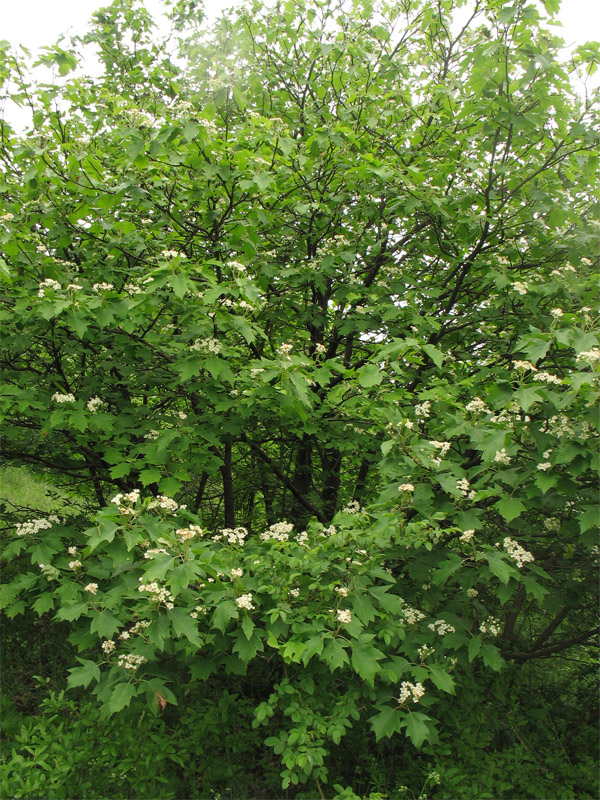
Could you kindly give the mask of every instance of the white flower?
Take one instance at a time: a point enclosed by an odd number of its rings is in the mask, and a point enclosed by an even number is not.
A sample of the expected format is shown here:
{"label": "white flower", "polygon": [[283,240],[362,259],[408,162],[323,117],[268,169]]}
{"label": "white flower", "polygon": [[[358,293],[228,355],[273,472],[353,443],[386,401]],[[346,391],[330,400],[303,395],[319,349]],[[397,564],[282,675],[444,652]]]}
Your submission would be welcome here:
{"label": "white flower", "polygon": [[52,396],[52,400],[58,403],[68,403],[75,402],[75,397],[72,393],[62,394],[57,392]]}
{"label": "white flower", "polygon": [[278,351],[280,354],[287,358],[290,358],[289,354],[293,349],[293,345],[289,343],[284,343],[279,346]]}
{"label": "white flower", "polygon": [[498,636],[502,629],[502,625],[501,621],[497,618],[490,616],[485,620],[480,623],[479,628],[480,632],[484,634],[489,633],[494,636]]}
{"label": "white flower", "polygon": [[522,295],[526,295],[528,290],[528,285],[524,282],[517,281],[512,284],[513,289],[518,293]]}
{"label": "white flower", "polygon": [[516,563],[519,570],[523,565],[524,563],[531,562],[535,560],[533,555],[525,549],[514,540],[509,537],[506,537],[503,542],[503,546],[509,555]]}
{"label": "white flower", "polygon": [[560,319],[563,315],[564,313],[562,309],[560,308],[554,308],[550,310],[550,314],[556,319]]}
{"label": "white flower", "polygon": [[77,551],[77,547],[73,546],[69,547],[67,549],[68,554],[72,555],[73,556],[77,555],[78,549]]}
{"label": "white flower", "polygon": [[399,704],[404,704],[411,696],[414,703],[418,703],[421,698],[425,693],[425,689],[421,683],[413,684],[404,680],[401,685],[400,690],[400,694],[398,700]]}
{"label": "white flower", "polygon": [[472,413],[489,413],[489,410],[484,401],[480,397],[476,397],[466,405],[466,410]]}
{"label": "white flower", "polygon": [[83,289],[83,286],[76,283],[71,283],[67,285],[66,290],[69,291],[78,291]]}
{"label": "white flower", "polygon": [[544,382],[557,385],[562,385],[562,379],[545,371],[536,373],[533,377],[534,381]]}
{"label": "white flower", "polygon": [[338,593],[339,595],[343,597],[347,597],[349,592],[348,587],[344,587],[336,586],[335,588],[334,586],[334,591]]}
{"label": "white flower", "polygon": [[501,450],[497,451],[494,458],[494,462],[502,464],[507,465],[511,463],[511,457],[507,453],[506,449],[502,448]]}
{"label": "white flower", "polygon": [[240,596],[235,600],[236,604],[240,609],[252,610],[256,607],[252,604],[253,598],[251,593],[247,593]]}
{"label": "white flower", "polygon": [[243,575],[243,569],[237,568],[232,568],[231,573],[232,577],[237,578],[241,578]]}
{"label": "white flower", "polygon": [[119,666],[131,671],[135,671],[139,666],[147,661],[147,659],[141,655],[131,654],[126,654],[118,657],[118,666]]}
{"label": "white flower", "polygon": [[274,540],[282,542],[288,541],[289,537],[289,533],[293,530],[293,524],[284,521],[282,522],[276,523],[270,526],[268,531],[260,534],[260,539],[264,541]]}
{"label": "white flower", "polygon": [[513,365],[514,369],[520,371],[524,371],[528,370],[536,372],[537,368],[529,361],[525,360],[514,360]]}
{"label": "white flower", "polygon": [[172,250],[169,249],[161,251],[161,255],[166,259],[170,259],[178,257],[182,255],[181,253],[175,250]]}
{"label": "white flower", "polygon": [[186,528],[176,530],[176,534],[182,541],[186,541],[195,537],[203,535],[203,529],[200,528],[200,526],[191,524]]}
{"label": "white flower", "polygon": [[418,417],[428,418],[430,415],[431,404],[429,400],[425,400],[422,404],[417,404],[415,407],[415,415]]}
{"label": "white flower", "polygon": [[398,491],[402,492],[411,493],[415,491],[415,489],[414,485],[409,483],[405,483],[400,485],[399,484]]}
{"label": "white flower", "polygon": [[153,429],[151,429],[148,433],[144,434],[143,437],[144,439],[153,441],[158,439],[160,435],[160,431]]}
{"label": "white flower", "polygon": [[551,462],[547,461],[545,462],[540,463],[537,465],[537,469],[541,471],[545,471],[550,470],[552,466]]}
{"label": "white flower", "polygon": [[247,271],[247,269],[245,265],[237,261],[233,260],[229,262],[230,267],[234,270],[238,272],[243,273]]}
{"label": "white flower", "polygon": [[296,598],[298,597],[300,593],[300,589],[298,588],[293,588],[295,589],[291,589],[289,593],[290,595]]}
{"label": "white flower", "polygon": [[70,569],[74,570],[82,567],[82,565],[81,561],[77,560],[72,560],[74,561],[70,561],[68,565]]}
{"label": "white flower", "polygon": [[84,591],[86,591],[93,595],[96,595],[98,590],[98,584],[96,583],[90,583],[85,586],[84,587]]}
{"label": "white flower", "polygon": [[322,343],[317,343],[315,347],[316,352],[321,355],[325,353],[327,349],[325,345]]}
{"label": "white flower", "polygon": [[339,609],[337,611],[337,621],[343,624],[350,624],[352,620],[351,610]]}
{"label": "white flower", "polygon": [[40,518],[21,523],[17,523],[16,528],[16,535],[21,537],[32,534],[36,534],[38,531],[51,528],[53,523],[59,522],[59,518],[54,515],[51,515],[47,518]]}
{"label": "white flower", "polygon": [[472,599],[478,596],[479,592],[475,588],[471,588],[467,590],[467,596]]}
{"label": "white flower", "polygon": [[460,537],[459,538],[460,540],[465,542],[469,542],[473,539],[475,534],[475,530],[474,529],[470,529],[465,531],[464,531]]}
{"label": "white flower", "polygon": [[100,409],[103,404],[103,402],[100,398],[96,396],[87,401],[86,408],[92,413],[96,413]]}
{"label": "white flower", "polygon": [[438,619],[433,623],[428,624],[428,628],[442,637],[448,633],[455,633],[455,629],[454,626],[442,619]]}
{"label": "white flower", "polygon": [[222,346],[221,342],[213,338],[196,339],[190,347],[190,350],[212,354],[218,354],[222,351]]}
{"label": "white flower", "polygon": [[47,289],[51,289],[55,291],[60,290],[61,286],[57,281],[50,278],[48,278],[38,284],[38,297],[43,298]]}
{"label": "white flower", "polygon": [[594,347],[587,351],[582,351],[577,354],[576,358],[576,362],[585,362],[592,366],[596,366],[600,360],[600,348]]}
{"label": "white flower", "polygon": [[92,290],[97,293],[105,291],[110,291],[114,289],[114,285],[112,283],[102,282],[97,283],[93,283]]}
{"label": "white flower", "polygon": [[115,649],[115,642],[112,640],[105,640],[102,644],[101,646],[104,653],[108,655],[109,654]]}
{"label": "white flower", "polygon": [[133,283],[129,282],[125,284],[124,289],[127,293],[135,295],[140,294],[143,292],[142,288]]}
{"label": "white flower", "polygon": [[470,488],[470,483],[466,478],[462,478],[456,481],[456,486],[461,492],[464,497],[468,496]]}

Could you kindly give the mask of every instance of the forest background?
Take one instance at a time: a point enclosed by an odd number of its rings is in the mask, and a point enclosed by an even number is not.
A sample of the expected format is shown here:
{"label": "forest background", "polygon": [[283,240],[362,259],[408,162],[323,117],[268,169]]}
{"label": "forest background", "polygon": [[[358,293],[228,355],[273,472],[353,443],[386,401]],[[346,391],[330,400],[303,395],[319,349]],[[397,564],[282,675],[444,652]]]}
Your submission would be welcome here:
{"label": "forest background", "polygon": [[[7,113],[1,123],[2,444],[7,484],[3,504],[3,792],[6,797],[421,797],[584,798],[597,796],[596,759],[598,503],[598,90],[593,88],[599,45],[584,43],[567,54],[548,21],[559,11],[557,2],[313,2],[241,7],[206,25],[194,0],[168,3],[170,26],[158,32],[141,2],[118,0],[94,15],[89,32],[41,51],[39,79],[28,56],[1,42],[0,78],[7,103],[26,109],[32,128],[22,135]],[[99,67],[91,78],[79,66],[91,50]]]}

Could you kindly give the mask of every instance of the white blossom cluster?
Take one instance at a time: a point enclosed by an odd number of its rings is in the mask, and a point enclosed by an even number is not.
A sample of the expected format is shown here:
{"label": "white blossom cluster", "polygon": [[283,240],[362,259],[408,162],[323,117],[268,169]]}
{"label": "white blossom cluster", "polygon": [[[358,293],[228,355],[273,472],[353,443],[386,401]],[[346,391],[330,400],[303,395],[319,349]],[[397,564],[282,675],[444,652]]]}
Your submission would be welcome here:
{"label": "white blossom cluster", "polygon": [[290,354],[293,349],[293,345],[289,343],[282,343],[278,348],[279,353],[286,358],[290,358]]}
{"label": "white blossom cluster", "polygon": [[92,285],[92,290],[97,293],[110,291],[114,289],[114,285],[111,283],[103,282],[99,282]]}
{"label": "white blossom cluster", "polygon": [[177,529],[176,532],[177,537],[182,541],[187,541],[197,536],[201,536],[203,534],[203,530],[197,525],[191,524],[187,528]]}
{"label": "white blossom cluster", "polygon": [[96,396],[91,398],[87,401],[86,406],[87,410],[92,413],[96,413],[103,405],[103,401],[98,397]]}
{"label": "white blossom cluster", "polygon": [[550,384],[558,385],[562,385],[563,383],[562,379],[550,373],[543,371],[536,373],[533,377],[533,381],[544,382]]}
{"label": "white blossom cluster", "polygon": [[184,506],[179,506],[176,501],[164,495],[159,495],[157,498],[158,507],[163,510],[174,512],[180,508],[184,508]]}
{"label": "white blossom cluster", "polygon": [[456,481],[456,485],[457,489],[461,491],[461,493],[464,497],[468,497],[472,500],[476,493],[470,489],[470,483],[466,478],[462,478]]}
{"label": "white blossom cluster", "polygon": [[402,613],[406,621],[410,625],[415,624],[424,619],[426,615],[417,609],[410,606],[403,601],[402,602]]}
{"label": "white blossom cluster", "polygon": [[494,459],[493,458],[494,463],[498,463],[503,465],[507,465],[511,463],[511,457],[507,454],[506,448],[502,448],[502,449],[496,452]]}
{"label": "white blossom cluster", "polygon": [[112,640],[106,640],[102,643],[101,647],[105,654],[108,655],[114,651],[115,647],[115,642]]}
{"label": "white blossom cluster", "polygon": [[151,429],[151,430],[144,434],[143,437],[146,440],[152,441],[156,441],[159,437],[161,432],[155,429]]}
{"label": "white blossom cluster", "polygon": [[205,614],[206,612],[206,608],[198,604],[192,612],[190,612],[190,617],[194,619],[197,619],[199,614]]}
{"label": "white blossom cluster", "polygon": [[576,358],[576,362],[583,362],[588,364],[593,367],[597,365],[600,361],[600,348],[596,347],[592,347],[589,351],[582,351],[577,354]]}
{"label": "white blossom cluster", "polygon": [[430,417],[431,405],[430,401],[426,400],[421,404],[417,404],[415,407],[415,414],[417,417],[426,418]]}
{"label": "white blossom cluster", "polygon": [[510,537],[506,537],[503,542],[503,546],[509,555],[516,563],[519,570],[526,562],[532,562],[535,560],[533,555],[527,551],[517,542]]}
{"label": "white blossom cluster", "polygon": [[485,402],[479,397],[476,397],[466,405],[466,410],[470,412],[475,414],[486,413],[491,413]]}
{"label": "white blossom cluster", "polygon": [[75,402],[75,396],[71,393],[64,394],[56,392],[58,393],[53,394],[51,399],[58,403],[68,403]]}
{"label": "white blossom cluster", "polygon": [[354,514],[358,514],[360,511],[360,505],[358,501],[353,500],[346,505],[342,510],[345,513]]}
{"label": "white blossom cluster", "polygon": [[301,545],[305,545],[308,541],[309,539],[308,535],[306,531],[301,531],[294,537],[297,542]]}
{"label": "white blossom cluster", "polygon": [[428,645],[424,645],[416,649],[422,662],[427,658],[427,657],[435,652],[435,648]]}
{"label": "white blossom cluster", "polygon": [[246,528],[240,526],[233,529],[227,528],[221,530],[221,533],[212,537],[212,541],[219,541],[224,538],[230,544],[242,546],[244,544],[248,534],[248,532]]}
{"label": "white blossom cluster", "polygon": [[98,590],[98,584],[92,582],[83,587],[85,592],[86,591],[93,595],[96,595]]}
{"label": "white blossom cluster", "polygon": [[162,548],[153,548],[145,551],[144,556],[145,559],[150,559],[157,555],[168,555],[167,549]]}
{"label": "white blossom cluster", "polygon": [[139,501],[140,497],[140,490],[135,489],[128,493],[119,493],[112,498],[110,502],[115,504],[119,506],[124,503],[128,503],[134,505]]}
{"label": "white blossom cluster", "polygon": [[[155,603],[163,603],[167,609],[172,609],[174,606],[172,594],[164,587],[160,587],[156,580],[147,584],[140,583],[138,587],[138,592],[146,592],[151,595],[150,599]],[[140,582],[144,579],[140,576]]]}
{"label": "white blossom cluster", "polygon": [[78,569],[82,567],[82,563],[80,560],[76,559],[68,563],[68,567],[73,570]]}
{"label": "white blossom cluster", "polygon": [[561,414],[552,416],[548,421],[547,428],[545,427],[540,428],[540,432],[546,432],[560,439],[565,438],[572,438],[575,434],[575,430],[566,415],[561,413]]}
{"label": "white blossom cluster", "polygon": [[518,371],[530,371],[537,372],[537,368],[528,360],[514,360],[513,363],[513,368]]}
{"label": "white blossom cluster", "polygon": [[477,589],[473,588],[469,588],[467,591],[467,596],[471,599],[473,599],[479,595],[479,593]]}
{"label": "white blossom cluster", "polygon": [[251,593],[241,594],[235,601],[238,608],[243,609],[250,610],[254,610],[255,606],[253,604],[253,598]]}
{"label": "white blossom cluster", "polygon": [[293,529],[293,524],[284,521],[271,525],[267,531],[260,534],[260,539],[264,541],[274,540],[282,542],[286,542],[289,538],[289,534]]}
{"label": "white blossom cluster", "polygon": [[143,289],[138,285],[131,282],[127,282],[123,287],[125,291],[132,295],[137,295],[143,293]]}
{"label": "white blossom cluster", "polygon": [[292,597],[296,598],[299,597],[300,593],[300,589],[298,588],[292,588],[294,589],[290,589],[289,593]]}
{"label": "white blossom cluster", "polygon": [[550,310],[550,315],[555,319],[560,319],[564,314],[563,310],[560,308],[554,308]]}
{"label": "white blossom cluster", "polygon": [[339,596],[343,597],[347,597],[349,592],[349,591],[348,587],[342,586],[334,586],[334,591],[339,594]]}
{"label": "white blossom cluster", "polygon": [[42,530],[51,528],[53,524],[59,523],[59,518],[55,515],[51,515],[47,518],[40,518],[21,523],[17,523],[16,528],[16,535],[20,537],[37,533]]}
{"label": "white blossom cluster", "polygon": [[148,660],[144,657],[136,654],[124,654],[119,656],[117,661],[117,665],[131,671],[135,671],[139,666]]}
{"label": "white blossom cluster", "polygon": [[352,620],[352,615],[350,610],[344,609],[338,609],[336,615],[337,621],[343,624],[350,624]]}
{"label": "white blossom cluster", "polygon": [[197,339],[190,347],[190,350],[200,352],[218,355],[222,350],[222,344],[218,339],[206,337],[208,338]]}
{"label": "white blossom cluster", "polygon": [[330,527],[324,528],[323,527],[322,531],[320,535],[324,537],[328,536],[332,536],[336,534],[337,530],[335,526],[333,525],[328,526]]}
{"label": "white blossom cluster", "polygon": [[488,633],[494,636],[498,636],[501,632],[502,628],[502,624],[500,620],[492,616],[490,616],[485,620],[480,623],[479,628],[480,632],[484,634]]}
{"label": "white blossom cluster", "polygon": [[512,283],[512,287],[518,294],[522,295],[526,295],[528,291],[528,286],[526,282],[517,281]]}
{"label": "white blossom cluster", "polygon": [[411,697],[413,702],[414,703],[418,703],[425,693],[425,689],[421,683],[412,684],[412,683],[405,681],[401,683],[400,694],[397,701],[401,704],[406,703]]}
{"label": "white blossom cluster", "polygon": [[544,528],[549,531],[559,531],[561,526],[560,520],[555,517],[549,517],[544,520]]}
{"label": "white blossom cluster", "polygon": [[439,450],[439,455],[435,457],[432,457],[432,461],[436,466],[440,466],[442,461],[445,457],[449,451],[451,447],[451,442],[443,441],[445,442],[433,440],[429,443],[437,450]]}
{"label": "white blossom cluster", "polygon": [[453,625],[442,619],[437,619],[434,623],[430,623],[427,627],[435,633],[436,633],[440,636],[443,636],[449,633],[455,633],[455,629]]}
{"label": "white blossom cluster", "polygon": [[231,574],[232,578],[241,578],[243,575],[243,569],[239,568],[234,568],[231,570]]}
{"label": "white blossom cluster", "polygon": [[120,634],[120,638],[126,639],[131,635],[137,635],[150,626],[151,622],[152,621],[143,619],[135,623],[129,630],[124,632]]}
{"label": "white blossom cluster", "polygon": [[467,542],[465,543],[471,542],[474,537],[475,533],[475,529],[468,529],[462,533],[460,537],[459,536],[460,541]]}
{"label": "white blossom cluster", "polygon": [[407,493],[411,493],[415,491],[415,488],[413,484],[409,483],[406,483],[399,485],[398,490],[400,492]]}
{"label": "white blossom cluster", "polygon": [[53,279],[47,278],[38,284],[38,297],[41,298],[45,297],[45,293],[47,289],[51,289],[57,291],[61,289],[60,283]]}

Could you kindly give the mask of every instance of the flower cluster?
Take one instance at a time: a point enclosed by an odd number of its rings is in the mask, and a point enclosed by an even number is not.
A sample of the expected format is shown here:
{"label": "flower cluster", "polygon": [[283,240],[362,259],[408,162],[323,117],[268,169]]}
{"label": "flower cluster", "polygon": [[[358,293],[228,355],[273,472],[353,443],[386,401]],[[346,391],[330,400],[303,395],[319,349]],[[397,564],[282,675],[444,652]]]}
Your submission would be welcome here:
{"label": "flower cluster", "polygon": [[417,417],[428,418],[430,415],[431,408],[431,404],[429,400],[425,400],[422,404],[417,404],[415,407],[415,414]]}
{"label": "flower cluster", "polygon": [[471,542],[474,537],[475,533],[475,529],[470,529],[463,532],[460,537],[459,536],[460,541],[467,542],[465,543]]}
{"label": "flower cluster", "polygon": [[471,599],[473,599],[479,595],[479,593],[477,589],[473,588],[469,588],[467,591],[467,596]]}
{"label": "flower cluster", "polygon": [[17,524],[16,527],[16,535],[21,537],[26,535],[35,534],[41,530],[52,528],[52,524],[59,523],[59,518],[55,515],[51,515],[47,518],[40,518]]}
{"label": "flower cluster", "polygon": [[470,490],[470,483],[466,478],[462,478],[456,481],[456,485],[457,489],[461,491],[461,494],[465,497],[469,496],[473,493]]}
{"label": "flower cluster", "polygon": [[77,560],[70,561],[68,564],[69,568],[74,570],[82,567],[82,563],[80,560],[76,559]]}
{"label": "flower cluster", "polygon": [[178,505],[176,501],[164,495],[159,495],[157,498],[158,503],[158,507],[163,510],[174,512],[183,507]]}
{"label": "flower cluster", "polygon": [[145,551],[144,556],[145,559],[149,559],[157,555],[162,555],[160,554],[168,555],[167,549],[162,548],[153,548]]}
{"label": "flower cluster", "polygon": [[348,587],[334,586],[334,591],[340,595],[342,597],[347,597],[349,591]]}
{"label": "flower cluster", "polygon": [[442,619],[438,619],[433,623],[428,624],[428,628],[439,635],[439,636],[443,636],[449,633],[455,633],[455,629],[454,626]]}
{"label": "flower cluster", "polygon": [[415,488],[413,484],[409,483],[405,483],[400,485],[399,484],[398,491],[406,493],[411,493],[415,491]]}
{"label": "flower cluster", "polygon": [[293,349],[293,345],[289,343],[282,343],[278,348],[279,353],[286,358],[290,358],[290,354]]}
{"label": "flower cluster", "polygon": [[117,665],[131,671],[135,671],[139,666],[147,661],[145,657],[135,654],[123,654],[118,657]]}
{"label": "flower cluster", "polygon": [[115,647],[115,642],[112,640],[106,640],[101,644],[102,649],[106,655],[108,655],[114,651]]}
{"label": "flower cluster", "polygon": [[231,570],[231,574],[232,578],[241,578],[243,575],[243,569],[239,568],[234,568]]}
{"label": "flower cluster", "polygon": [[98,584],[96,583],[90,583],[85,586],[84,587],[84,591],[86,591],[93,595],[96,595],[98,590]]}
{"label": "flower cluster", "polygon": [[576,358],[576,362],[583,362],[588,364],[593,367],[597,365],[600,361],[600,348],[596,347],[592,347],[589,351],[582,351],[577,354]]}
{"label": "flower cluster", "polygon": [[[140,633],[148,627],[149,627],[151,623],[150,620],[141,619],[131,627],[128,632],[126,631],[120,634],[120,638],[129,638],[129,635],[135,635]],[[124,635],[127,634],[127,636]]]}
{"label": "flower cluster", "polygon": [[345,513],[354,514],[358,514],[360,511],[360,505],[358,501],[353,500],[346,505],[342,510]]}
{"label": "flower cluster", "polygon": [[537,368],[529,361],[525,360],[514,360],[513,363],[513,368],[518,371],[531,371],[536,372]]}
{"label": "flower cluster", "polygon": [[416,649],[422,662],[427,658],[427,657],[435,652],[435,648],[428,645],[424,645]]}
{"label": "flower cluster", "polygon": [[203,534],[203,530],[197,525],[189,525],[187,528],[177,529],[176,532],[177,537],[182,541],[187,541],[197,536],[201,536]]}
{"label": "flower cluster", "polygon": [[337,621],[343,624],[351,624],[352,618],[351,611],[346,609],[337,609]]}
{"label": "flower cluster", "polygon": [[503,465],[507,465],[511,463],[511,457],[507,454],[506,448],[502,448],[501,450],[497,451],[493,460],[495,462]]}
{"label": "flower cluster", "polygon": [[110,291],[114,289],[114,285],[112,283],[102,282],[97,283],[93,283],[92,290],[97,293],[104,291]]}
{"label": "flower cluster", "polygon": [[502,624],[500,620],[492,616],[490,616],[485,620],[480,623],[479,628],[480,632],[484,634],[488,633],[494,636],[498,636],[501,632],[502,628]]}
{"label": "flower cluster", "polygon": [[100,398],[96,396],[87,401],[86,407],[91,413],[95,413],[103,406],[103,402]]}
{"label": "flower cluster", "polygon": [[516,563],[519,570],[525,563],[535,561],[534,556],[510,537],[506,537],[503,542],[503,546],[509,555]]}
{"label": "flower cluster", "polygon": [[190,350],[200,352],[218,355],[222,349],[222,344],[219,340],[212,338],[203,338],[195,340],[193,344],[190,346]]}
{"label": "flower cluster", "polygon": [[[140,583],[137,590],[140,592],[148,592],[151,596],[152,603],[164,603],[167,609],[172,609],[174,606],[172,594],[165,588],[160,586],[156,581],[154,581],[147,584]],[[140,582],[144,579],[139,577]]]}
{"label": "flower cluster", "polygon": [[236,598],[235,602],[238,608],[242,609],[250,610],[254,610],[255,606],[253,604],[253,598],[251,593],[246,593]]}
{"label": "flower cluster", "polygon": [[490,413],[490,410],[482,399],[478,397],[476,397],[466,405],[466,410],[470,412],[475,414],[486,413]]}
{"label": "flower cluster", "polygon": [[425,689],[421,683],[412,684],[412,683],[405,681],[401,683],[400,694],[398,700],[399,704],[404,704],[412,697],[413,703],[418,703],[425,693]]}
{"label": "flower cluster", "polygon": [[60,285],[55,279],[48,278],[38,284],[38,297],[43,298],[47,289],[51,289],[57,291],[61,289]]}
{"label": "flower cluster", "polygon": [[559,385],[563,385],[562,379],[548,372],[542,371],[535,374],[533,378],[534,381],[543,382],[550,384]]}
{"label": "flower cluster", "polygon": [[415,624],[425,618],[425,614],[418,610],[410,606],[402,601],[402,613],[406,621],[410,625]]}
{"label": "flower cluster", "polygon": [[144,434],[143,438],[150,441],[154,441],[158,439],[160,435],[159,431],[155,429],[151,429],[151,430]]}
{"label": "flower cluster", "polygon": [[284,521],[282,522],[276,523],[270,526],[268,530],[260,535],[260,539],[264,541],[274,540],[282,542],[286,542],[289,538],[289,534],[293,529],[293,524]]}
{"label": "flower cluster", "polygon": [[63,394],[56,392],[58,393],[53,394],[51,399],[58,403],[68,403],[75,402],[75,396],[71,393]]}
{"label": "flower cluster", "polygon": [[528,290],[528,286],[525,282],[517,281],[512,283],[512,287],[518,294],[522,295],[526,295]]}
{"label": "flower cluster", "polygon": [[212,537],[212,541],[219,541],[224,538],[230,544],[238,545],[240,546],[244,544],[248,534],[248,532],[246,528],[240,526],[233,529],[226,528],[221,530],[221,533]]}

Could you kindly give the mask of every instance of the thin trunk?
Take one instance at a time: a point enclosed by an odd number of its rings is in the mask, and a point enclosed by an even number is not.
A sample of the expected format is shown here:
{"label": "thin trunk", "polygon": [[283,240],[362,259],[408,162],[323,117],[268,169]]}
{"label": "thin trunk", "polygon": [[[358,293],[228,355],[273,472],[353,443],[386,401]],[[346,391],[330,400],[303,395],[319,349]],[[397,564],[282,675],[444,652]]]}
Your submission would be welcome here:
{"label": "thin trunk", "polygon": [[224,516],[225,526],[231,528],[235,527],[235,517],[234,490],[232,470],[232,447],[231,442],[226,442],[224,446],[223,464],[220,468],[222,476],[223,486],[224,508]]}

